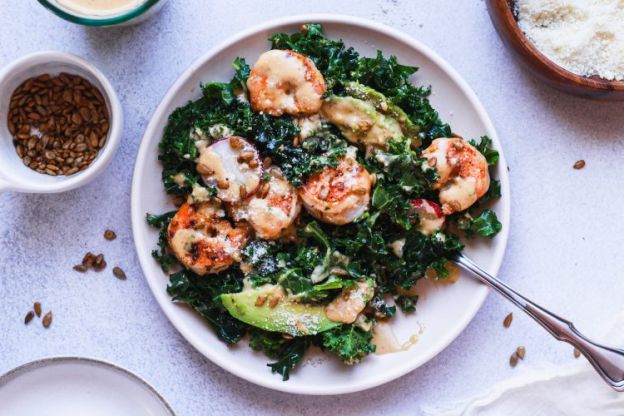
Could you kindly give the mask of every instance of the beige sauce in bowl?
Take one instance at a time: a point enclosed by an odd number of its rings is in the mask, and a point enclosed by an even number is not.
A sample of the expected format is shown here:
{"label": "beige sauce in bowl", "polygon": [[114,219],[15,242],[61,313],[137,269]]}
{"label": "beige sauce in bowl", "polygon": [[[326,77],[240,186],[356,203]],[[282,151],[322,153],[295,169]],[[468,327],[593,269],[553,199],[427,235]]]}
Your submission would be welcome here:
{"label": "beige sauce in bowl", "polygon": [[144,3],[147,0],[57,0],[58,5],[72,12],[87,16],[91,15],[102,16],[113,16],[133,9]]}

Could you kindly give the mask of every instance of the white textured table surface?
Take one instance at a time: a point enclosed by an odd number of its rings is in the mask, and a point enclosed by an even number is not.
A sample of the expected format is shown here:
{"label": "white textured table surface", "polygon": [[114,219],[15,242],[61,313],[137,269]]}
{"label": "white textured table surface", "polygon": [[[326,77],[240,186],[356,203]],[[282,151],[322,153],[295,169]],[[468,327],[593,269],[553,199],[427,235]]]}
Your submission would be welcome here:
{"label": "white textured table surface", "polygon": [[[0,67],[27,53],[50,48],[73,52],[95,63],[109,78],[122,99],[126,117],[124,139],[109,169],[88,187],[58,195],[0,194],[0,373],[31,360],[54,355],[80,355],[108,360],[129,368],[155,385],[181,416],[236,413],[255,414],[420,414],[420,407],[447,403],[478,392],[522,369],[509,369],[508,358],[518,344],[527,346],[527,359],[518,367],[572,360],[571,348],[555,342],[527,318],[516,312],[513,327],[504,331],[501,322],[512,307],[492,294],[473,322],[453,344],[426,365],[399,380],[369,391],[337,397],[297,397],[254,386],[218,368],[189,346],[162,314],[141,274],[132,240],[129,211],[132,168],[143,131],[162,95],[183,70],[208,49],[229,36],[256,23],[281,16],[311,12],[331,12],[356,15],[389,24],[426,43],[450,62],[467,80],[480,97],[498,129],[511,170],[513,228],[501,276],[530,296],[576,321],[582,330],[595,335],[600,324],[622,308],[624,223],[620,209],[624,201],[620,177],[624,143],[624,105],[592,102],[557,93],[532,80],[514,64],[492,28],[483,0],[387,0],[245,1],[171,0],[160,15],[142,26],[102,30],[85,29],[65,22],[48,13],[34,1],[0,0]],[[87,250],[105,253],[110,267],[100,274],[79,275],[71,270]],[[23,327],[23,317],[35,299],[54,312],[54,324],[47,332],[39,324]],[[118,263],[130,277],[123,283],[113,278],[109,269]],[[106,243],[101,234],[109,226],[117,232],[118,240]],[[584,170],[572,170],[572,164],[581,157],[588,162]]]}

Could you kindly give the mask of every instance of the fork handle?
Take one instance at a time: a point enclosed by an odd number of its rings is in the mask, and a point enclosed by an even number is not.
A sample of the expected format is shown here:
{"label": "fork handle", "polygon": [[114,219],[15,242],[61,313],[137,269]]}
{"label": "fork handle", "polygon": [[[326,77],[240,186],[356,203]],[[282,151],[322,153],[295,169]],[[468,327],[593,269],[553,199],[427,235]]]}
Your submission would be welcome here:
{"label": "fork handle", "polygon": [[592,341],[577,330],[573,323],[551,312],[517,292],[506,284],[483,270],[471,260],[458,252],[452,259],[460,266],[474,275],[481,281],[501,294],[525,312],[536,321],[558,340],[566,342],[572,345],[582,353],[605,381],[617,391],[624,391],[624,350],[608,347]]}

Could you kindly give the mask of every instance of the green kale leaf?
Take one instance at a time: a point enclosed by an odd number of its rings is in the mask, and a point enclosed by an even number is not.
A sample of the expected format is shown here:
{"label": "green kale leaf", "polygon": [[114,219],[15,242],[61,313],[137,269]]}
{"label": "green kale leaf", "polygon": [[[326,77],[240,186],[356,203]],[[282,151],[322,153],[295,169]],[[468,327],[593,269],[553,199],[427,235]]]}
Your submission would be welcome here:
{"label": "green kale leaf", "polygon": [[168,227],[170,222],[176,213],[176,211],[172,211],[159,215],[147,214],[146,219],[149,225],[159,229],[158,248],[152,251],[152,255],[160,265],[163,271],[168,272],[174,264],[177,264],[177,259],[170,251],[168,243]]}
{"label": "green kale leaf", "polygon": [[478,217],[474,218],[467,213],[457,219],[457,226],[466,233],[466,236],[470,238],[476,235],[488,238],[492,238],[502,229],[502,225],[493,211],[486,209]]}
{"label": "green kale leaf", "polygon": [[481,154],[483,154],[486,159],[489,166],[493,166],[498,162],[499,158],[499,152],[491,147],[492,141],[488,136],[482,136],[479,143],[476,142],[476,140],[469,140],[469,143],[475,147]]}
{"label": "green kale leaf", "polygon": [[206,278],[199,276],[188,270],[184,270],[171,274],[167,291],[174,301],[188,304],[198,313],[207,320],[222,340],[229,344],[235,344],[247,333],[248,325],[232,317],[220,303],[218,298],[219,294],[241,292],[243,285],[243,276],[238,268],[231,268],[226,271]]}
{"label": "green kale leaf", "polygon": [[372,331],[366,331],[355,325],[350,325],[343,325],[339,327],[321,334],[322,338],[322,347],[336,354],[341,360],[347,364],[356,364],[365,356],[376,351],[376,346],[371,344],[372,336]]}
{"label": "green kale leaf", "polygon": [[395,302],[404,313],[410,313],[416,311],[416,305],[418,298],[418,296],[399,295],[399,296],[395,298]]}

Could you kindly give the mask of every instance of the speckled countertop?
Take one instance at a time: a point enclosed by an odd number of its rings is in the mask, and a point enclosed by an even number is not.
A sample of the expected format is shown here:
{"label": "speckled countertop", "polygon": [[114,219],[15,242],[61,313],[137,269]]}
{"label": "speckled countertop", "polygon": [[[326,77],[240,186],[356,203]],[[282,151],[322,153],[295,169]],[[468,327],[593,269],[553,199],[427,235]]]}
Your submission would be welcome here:
{"label": "speckled countertop", "polygon": [[[624,154],[624,105],[586,101],[552,91],[527,76],[514,64],[493,30],[483,0],[393,0],[239,1],[171,0],[159,16],[141,26],[101,30],[86,29],[66,23],[45,11],[37,2],[0,0],[0,67],[27,53],[50,48],[73,52],[95,63],[110,79],[124,106],[126,121],[122,145],[106,172],[87,187],[60,195],[0,194],[0,373],[31,360],[54,355],[83,355],[115,362],[143,376],[163,394],[181,416],[240,413],[259,415],[278,414],[420,414],[420,407],[447,403],[480,391],[522,369],[509,369],[508,357],[518,344],[526,345],[527,356],[521,367],[573,360],[571,348],[555,342],[527,318],[517,313],[511,328],[504,331],[501,320],[513,308],[496,295],[491,295],[472,323],[454,343],[426,365],[399,380],[365,392],[333,397],[296,397],[254,386],[220,369],[195,351],[174,329],[156,304],[139,268],[132,240],[129,209],[132,169],[143,130],[164,92],[187,66],[209,48],[229,36],[258,22],[287,15],[311,12],[331,12],[356,15],[389,24],[426,43],[450,62],[474,88],[498,129],[511,170],[512,202],[512,231],[501,276],[533,298],[572,318],[587,334],[595,334],[603,321],[622,309],[624,225],[621,209],[624,199],[619,175]],[[106,253],[110,268],[100,274],[79,275],[71,270],[87,250]],[[35,299],[54,312],[54,323],[48,332],[36,324],[24,328],[23,318]],[[109,274],[112,265],[121,265],[129,277],[124,283]],[[108,226],[116,231],[119,239],[108,243],[101,235]],[[585,159],[588,165],[580,171],[571,169],[577,159]]]}

